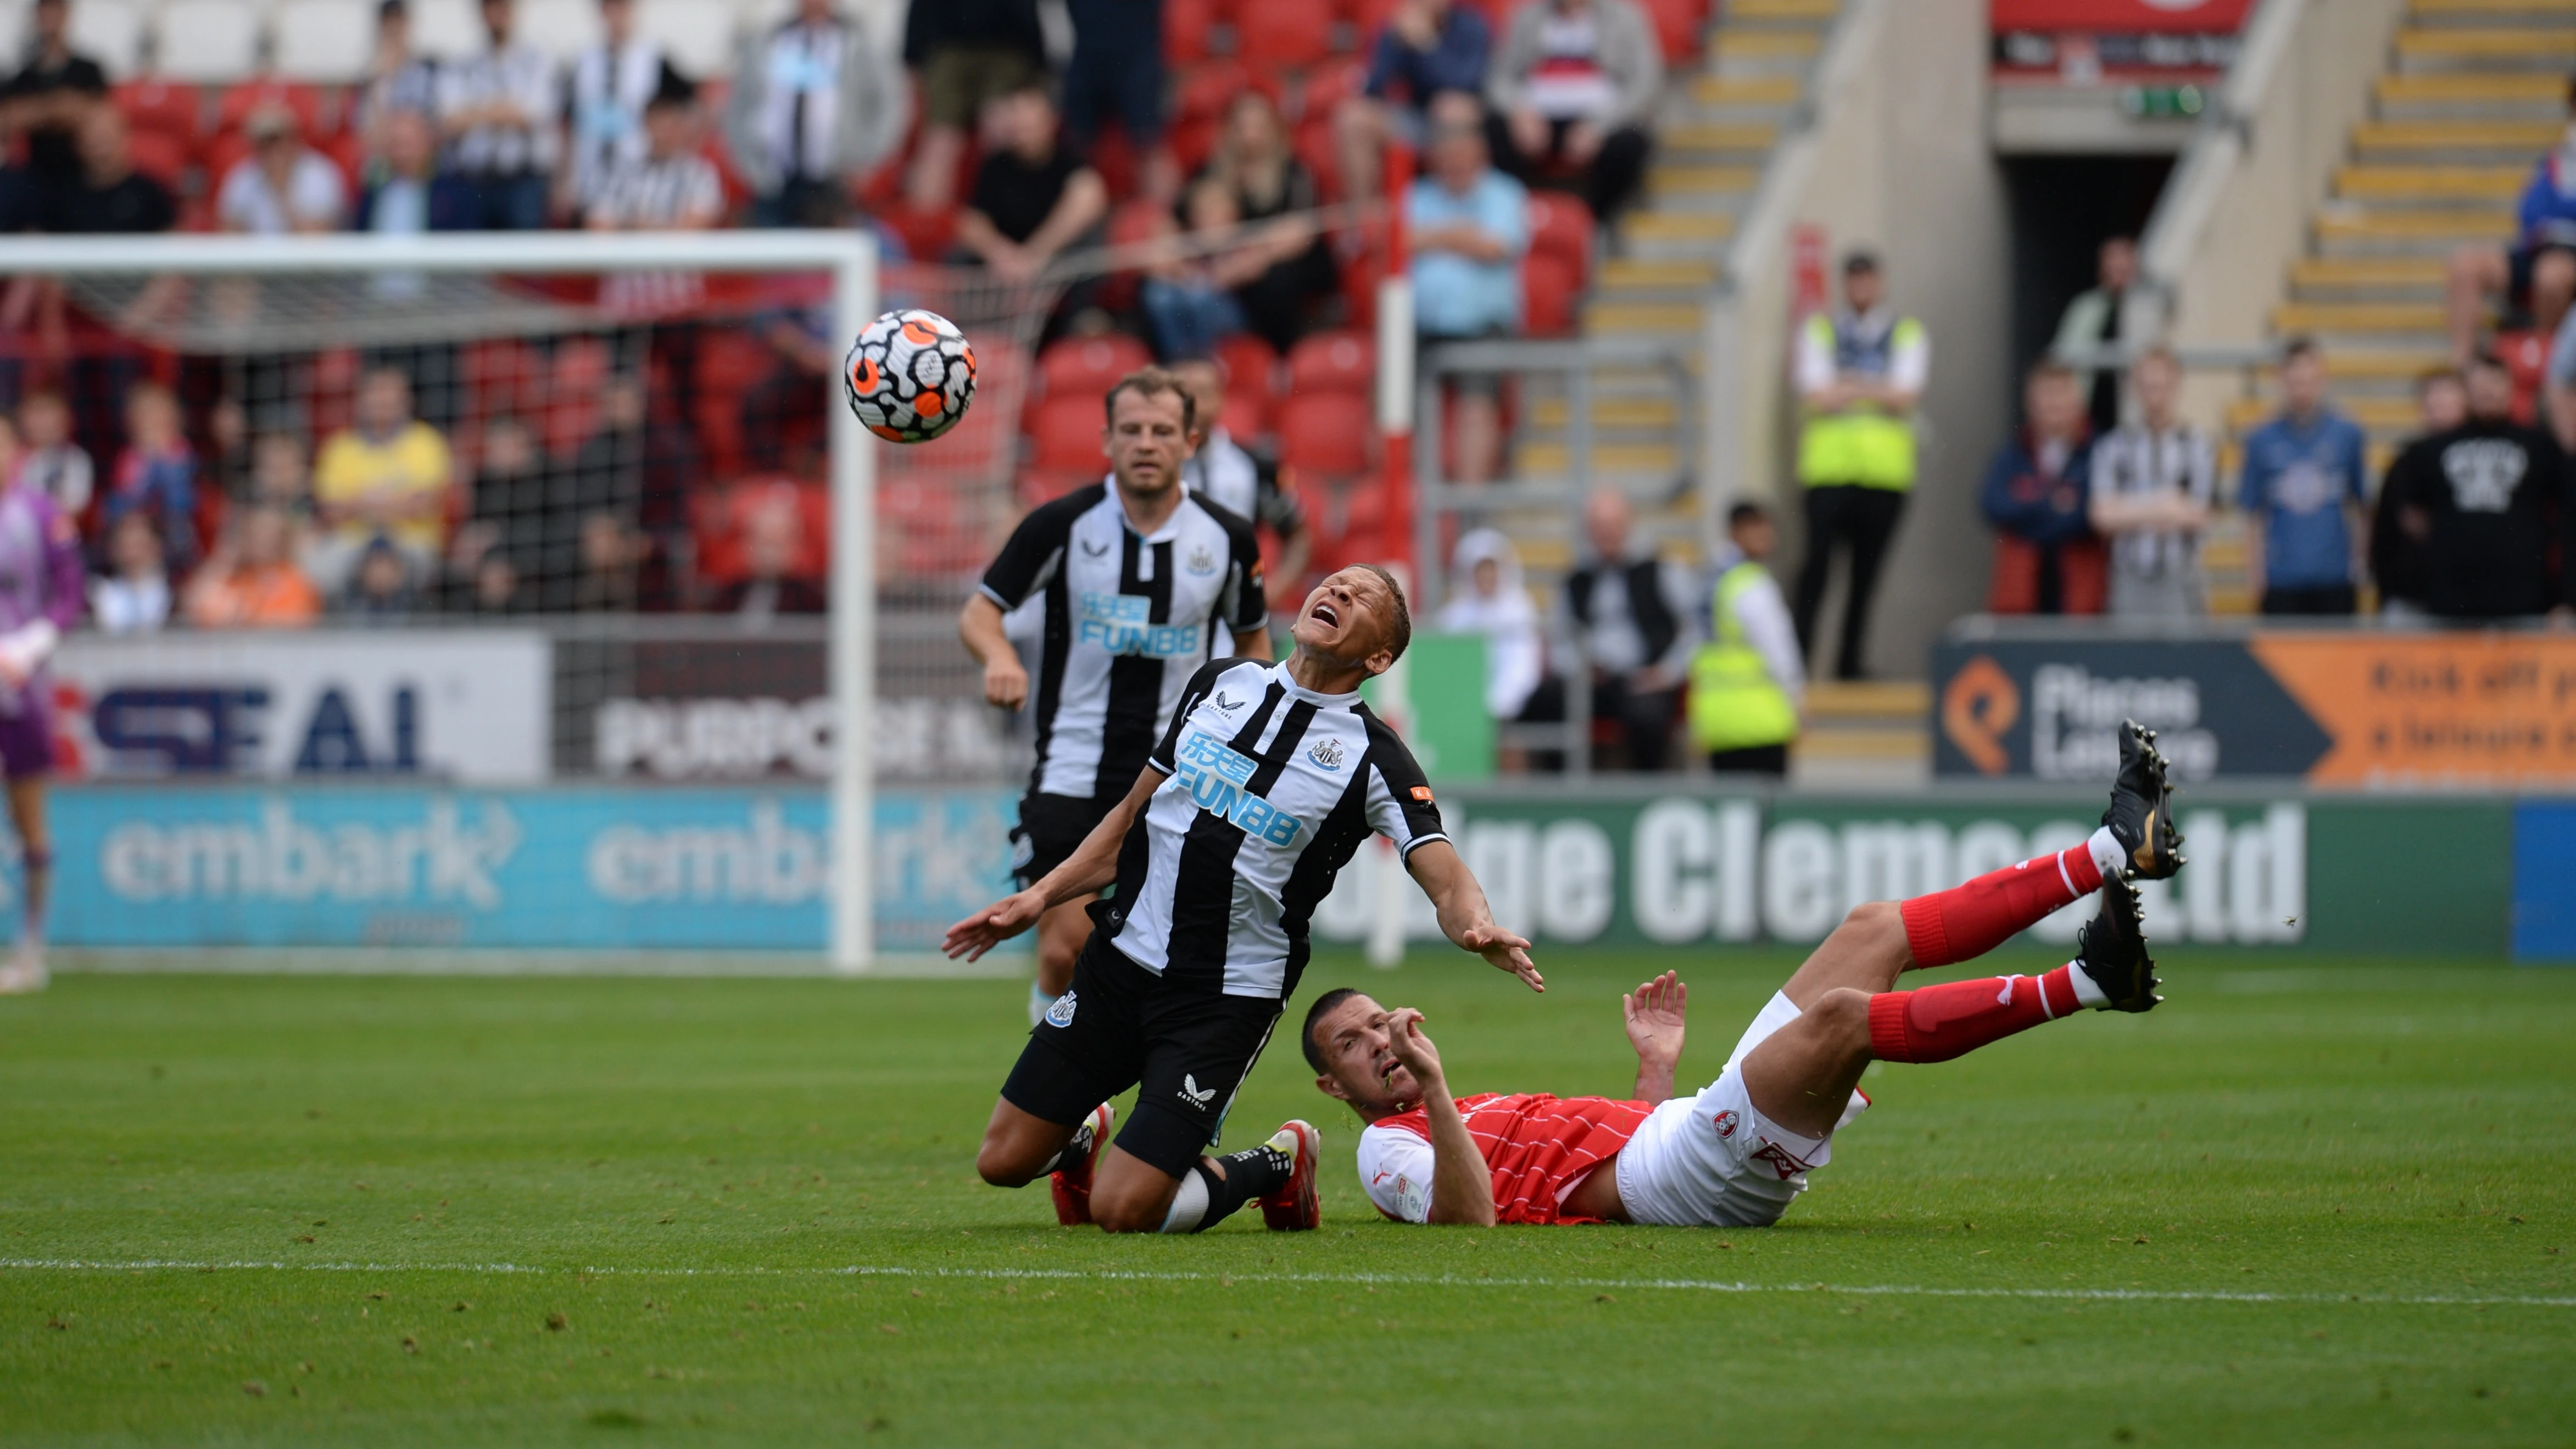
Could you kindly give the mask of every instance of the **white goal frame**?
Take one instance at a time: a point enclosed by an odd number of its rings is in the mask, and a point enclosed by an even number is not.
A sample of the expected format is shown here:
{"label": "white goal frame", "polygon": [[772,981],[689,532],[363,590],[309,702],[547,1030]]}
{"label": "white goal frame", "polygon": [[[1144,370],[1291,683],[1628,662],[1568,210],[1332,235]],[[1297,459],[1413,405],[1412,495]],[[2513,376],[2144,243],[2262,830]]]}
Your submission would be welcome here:
{"label": "white goal frame", "polygon": [[[853,339],[875,315],[879,290],[877,247],[864,231],[785,230],[682,233],[443,233],[425,237],[305,236],[0,237],[0,276],[261,276],[380,273],[584,274],[623,271],[827,272],[831,277],[836,336]],[[872,844],[874,780],[871,748],[876,682],[875,443],[849,410],[837,372],[826,380],[832,530],[828,680],[833,700],[832,867],[828,960],[836,974],[862,974],[875,962]]]}

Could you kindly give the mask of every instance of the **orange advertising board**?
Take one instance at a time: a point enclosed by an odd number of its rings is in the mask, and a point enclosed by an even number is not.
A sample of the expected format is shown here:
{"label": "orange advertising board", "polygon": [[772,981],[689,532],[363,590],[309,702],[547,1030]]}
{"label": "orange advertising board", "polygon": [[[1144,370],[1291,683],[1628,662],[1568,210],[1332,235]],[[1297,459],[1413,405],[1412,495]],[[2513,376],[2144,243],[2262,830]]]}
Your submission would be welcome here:
{"label": "orange advertising board", "polygon": [[2245,642],[2248,650],[2329,736],[2332,746],[2307,772],[2314,783],[2347,785],[2576,787],[2576,634],[2438,633],[2257,633]]}

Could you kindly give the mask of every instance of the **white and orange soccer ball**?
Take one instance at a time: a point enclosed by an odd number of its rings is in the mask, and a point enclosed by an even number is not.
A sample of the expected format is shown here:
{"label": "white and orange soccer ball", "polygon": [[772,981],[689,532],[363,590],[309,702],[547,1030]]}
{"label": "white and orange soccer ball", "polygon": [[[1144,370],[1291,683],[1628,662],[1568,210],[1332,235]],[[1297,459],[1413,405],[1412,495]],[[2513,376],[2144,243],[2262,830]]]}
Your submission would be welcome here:
{"label": "white and orange soccer ball", "polygon": [[958,424],[975,393],[977,366],[972,345],[957,326],[940,315],[918,308],[884,313],[861,332],[845,357],[844,379],[847,401],[857,419],[875,435],[896,443],[915,444],[936,439]]}

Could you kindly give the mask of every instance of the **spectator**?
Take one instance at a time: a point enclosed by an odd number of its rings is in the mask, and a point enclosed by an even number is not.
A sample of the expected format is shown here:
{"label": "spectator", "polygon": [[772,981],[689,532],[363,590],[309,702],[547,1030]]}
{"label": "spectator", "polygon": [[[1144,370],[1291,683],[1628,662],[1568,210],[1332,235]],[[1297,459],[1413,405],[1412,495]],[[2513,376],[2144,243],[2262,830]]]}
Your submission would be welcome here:
{"label": "spectator", "polygon": [[[872,171],[902,144],[910,101],[886,54],[871,42],[858,18],[835,15],[831,0],[799,0],[795,16],[764,36],[746,35],[733,67],[733,85],[723,126],[735,167],[754,193],[753,222],[764,227],[843,225],[849,210],[848,178]],[[913,13],[955,10],[955,4],[913,6]]]}
{"label": "spectator", "polygon": [[321,594],[292,559],[293,526],[285,512],[255,503],[235,513],[233,526],[187,587],[185,605],[188,621],[201,628],[288,628],[309,626],[321,613]]}
{"label": "spectator", "polygon": [[522,584],[521,572],[507,551],[487,543],[466,555],[461,565],[451,573],[442,588],[439,606],[443,614],[473,617],[510,617],[528,614],[534,606]]}
{"label": "spectator", "polygon": [[2214,499],[2215,457],[2210,440],[2175,414],[2182,374],[2172,353],[2157,347],[2138,357],[2131,374],[2139,406],[2139,420],[2096,440],[2090,455],[2088,515],[2093,529],[2108,540],[2110,559],[2108,612],[2126,618],[2191,618],[2206,612],[2205,585],[2200,564],[2200,543]]}
{"label": "spectator", "polygon": [[[1414,180],[1405,200],[1416,328],[1424,345],[1512,335],[1520,329],[1522,296],[1517,266],[1529,243],[1527,191],[1489,165],[1480,106],[1472,94],[1452,90],[1432,101],[1428,174]],[[1500,459],[1499,380],[1490,374],[1469,374],[1457,378],[1452,430],[1455,478],[1478,484],[1496,476]]]}
{"label": "spectator", "polygon": [[2359,426],[2330,407],[2326,397],[2327,375],[2322,355],[2312,340],[2294,337],[2285,347],[2280,373],[2284,402],[2282,413],[2246,437],[2237,500],[2249,524],[2248,554],[2257,562],[2262,613],[2284,615],[2346,615],[2354,612],[2353,537],[2367,495],[2365,435]]}
{"label": "spectator", "polygon": [[[1452,558],[1453,593],[1436,618],[1438,629],[1484,636],[1486,657],[1484,707],[1497,722],[1542,722],[1564,718],[1563,687],[1546,677],[1539,610],[1523,581],[1519,556],[1508,538],[1497,530],[1480,527],[1460,537]],[[1497,755],[1505,770],[1516,773],[1528,764],[1524,751],[1506,746]]]}
{"label": "spectator", "polygon": [[1155,352],[1164,361],[1211,353],[1221,338],[1245,330],[1245,316],[1221,266],[1231,257],[1218,247],[1234,234],[1240,219],[1228,190],[1216,182],[1203,180],[1191,185],[1185,199],[1186,247],[1174,246],[1148,267],[1140,289],[1140,302]]}
{"label": "spectator", "polygon": [[381,127],[385,119],[397,113],[431,116],[440,108],[439,77],[437,63],[413,52],[407,0],[379,0],[376,42],[355,99],[354,127],[373,150],[382,145]]}
{"label": "spectator", "polygon": [[[584,222],[593,231],[697,231],[715,228],[723,222],[724,199],[721,179],[713,163],[701,154],[697,88],[678,72],[666,70],[643,113],[647,144],[642,156],[614,161],[590,199]],[[703,278],[695,272],[616,272],[601,280],[600,305],[612,315],[655,317],[686,310],[704,298]],[[684,321],[657,330],[683,414],[694,399],[696,334]]]}
{"label": "spectator", "polygon": [[568,519],[561,541],[549,535],[549,522],[557,513],[553,482],[543,464],[537,440],[528,425],[514,414],[496,414],[485,421],[477,464],[470,486],[470,524],[458,531],[451,552],[451,568],[459,575],[472,575],[485,551],[499,552],[513,563],[532,605],[549,574],[568,581],[578,567]]}
{"label": "spectator", "polygon": [[159,181],[136,170],[131,157],[128,128],[123,116],[114,106],[100,105],[91,108],[79,123],[80,173],[57,194],[53,230],[78,234],[149,234],[171,231],[177,223],[177,208],[170,192]]}
{"label": "spectator", "polygon": [[1863,642],[1878,576],[1917,473],[1915,412],[1928,376],[1929,336],[1919,321],[1885,304],[1880,261],[1871,253],[1856,250],[1843,260],[1844,307],[1809,316],[1800,331],[1796,351],[1796,383],[1804,416],[1796,471],[1803,488],[1807,538],[1794,609],[1799,638],[1811,661],[1817,659],[1816,620],[1824,599],[1832,556],[1838,548],[1848,551],[1849,583],[1834,674],[1839,680],[1863,677]]}
{"label": "spectator", "polygon": [[1108,211],[1107,190],[1098,174],[1061,147],[1056,110],[1041,85],[1026,85],[999,97],[989,107],[987,133],[993,147],[978,166],[970,199],[958,218],[957,237],[969,253],[1006,282],[1022,285],[1033,280],[1060,251],[1091,234]]}
{"label": "spectator", "polygon": [[129,512],[108,531],[107,548],[109,573],[92,581],[90,589],[92,615],[100,630],[113,634],[158,632],[171,613],[172,594],[159,535],[146,515]]}
{"label": "spectator", "polygon": [[537,230],[547,226],[552,177],[561,160],[561,96],[554,62],[542,52],[513,40],[515,0],[481,0],[480,13],[488,38],[485,52],[445,67],[439,76],[439,121],[449,147],[444,171],[464,187],[469,230]]}
{"label": "spectator", "polygon": [[2115,235],[2101,242],[2097,257],[2097,285],[2077,295],[2067,306],[2051,347],[2052,355],[2077,367],[2087,389],[2091,430],[2096,437],[2106,437],[2120,425],[2123,370],[2115,366],[2081,365],[2075,359],[2090,353],[2115,350],[2143,330],[2140,319],[2129,314],[2139,300],[2134,291],[2137,263],[2136,242],[2126,235]]}
{"label": "spectator", "polygon": [[1564,596],[1581,654],[1592,675],[1592,718],[1617,723],[1628,769],[1651,773],[1665,768],[1682,685],[1699,639],[1699,593],[1687,571],[1634,549],[1633,510],[1627,495],[1612,484],[1595,487],[1585,502],[1584,522],[1593,558],[1567,576]]}
{"label": "spectator", "polygon": [[244,132],[254,148],[223,177],[217,199],[216,214],[224,231],[265,236],[335,232],[343,226],[347,211],[346,189],[339,168],[320,153],[303,144],[295,112],[281,103],[268,103],[255,110],[244,123]]}
{"label": "spectator", "polygon": [[281,509],[301,528],[311,520],[314,508],[304,446],[298,433],[280,430],[260,434],[251,442],[247,500]]}
{"label": "spectator", "polygon": [[747,576],[720,589],[711,603],[714,612],[739,616],[747,627],[759,628],[781,614],[811,615],[826,612],[825,593],[812,581],[794,572],[799,552],[800,524],[797,502],[791,490],[782,489],[755,502],[743,515],[741,538]]}
{"label": "spectator", "polygon": [[361,626],[403,622],[416,610],[417,602],[411,562],[391,542],[379,536],[361,554],[351,580],[332,604],[335,618]]}
{"label": "spectator", "polygon": [[1066,0],[1073,34],[1072,52],[1062,80],[1066,130],[1075,151],[1092,155],[1106,120],[1117,120],[1130,146],[1142,159],[1140,186],[1145,197],[1158,203],[1171,203],[1180,187],[1177,163],[1165,142],[1162,0]]}
{"label": "spectator", "polygon": [[128,513],[145,516],[160,536],[164,556],[183,573],[196,559],[197,462],[183,432],[179,403],[168,387],[147,379],[135,384],[128,393],[126,411],[128,444],[116,462],[101,508],[101,526],[110,530]]}
{"label": "spectator", "polygon": [[1333,118],[1342,196],[1359,201],[1379,194],[1382,150],[1392,141],[1422,150],[1434,125],[1433,101],[1444,92],[1480,93],[1484,87],[1492,34],[1484,15],[1474,6],[1451,0],[1399,0],[1372,43],[1362,93],[1339,104]]}
{"label": "spectator", "polygon": [[2426,526],[2422,540],[2425,608],[2437,618],[2474,621],[2576,613],[2576,568],[2552,585],[2552,552],[2568,559],[2568,540],[2576,537],[2576,485],[2567,455],[2547,431],[2513,421],[2514,383],[2508,367],[2492,354],[2480,354],[2466,371],[2467,420],[2405,452],[2391,470],[2385,486],[2398,494],[2400,510],[2420,512]]}
{"label": "spectator", "polygon": [[1786,776],[1789,746],[1800,730],[1805,684],[1803,662],[1790,613],[1766,562],[1776,547],[1776,529],[1766,510],[1746,501],[1730,508],[1727,540],[1713,560],[1717,578],[1710,597],[1711,637],[1694,655],[1690,671],[1689,720],[1694,746],[1706,752],[1713,772]]}
{"label": "spectator", "polygon": [[[2426,372],[2416,380],[2419,432],[2400,449],[2380,489],[2369,537],[2371,575],[2377,587],[2379,615],[2392,621],[2417,622],[2428,618],[2425,542],[2431,531],[2431,517],[2420,507],[2407,505],[2400,490],[2387,482],[2438,465],[2439,439],[2468,420],[2466,382],[2457,370],[2445,368]],[[2429,460],[2415,455],[2429,452],[2435,456]]]}
{"label": "spectator", "polygon": [[1484,89],[1492,110],[1491,141],[1498,164],[1528,185],[1564,178],[1600,222],[1607,223],[1633,198],[1643,178],[1663,77],[1660,47],[1650,22],[1632,0],[1552,0],[1522,6],[1513,12]]}
{"label": "spectator", "polygon": [[670,65],[656,40],[635,33],[634,0],[598,0],[602,38],[576,56],[567,76],[567,162],[560,174],[559,209],[586,222],[604,184],[619,166],[643,162],[649,148],[645,132],[647,107],[669,84]]}
{"label": "spectator", "polygon": [[[470,190],[455,180],[438,176],[435,128],[426,112],[403,110],[386,113],[376,123],[367,172],[353,220],[354,230],[386,236],[414,236],[429,232],[469,229],[476,201]],[[415,276],[392,295],[417,296],[424,284]],[[378,295],[389,294],[379,285]]]}
{"label": "spectator", "polygon": [[367,546],[381,536],[403,550],[417,570],[431,567],[440,553],[452,463],[447,443],[437,431],[413,417],[410,385],[401,371],[381,367],[361,377],[353,404],[353,426],[327,439],[314,468],[314,488],[320,532],[312,556],[316,581],[334,592],[345,586]]}
{"label": "spectator", "polygon": [[77,520],[87,512],[94,494],[94,470],[91,456],[74,441],[72,412],[60,392],[36,391],[27,394],[20,402],[17,422],[24,446],[19,467],[18,485],[31,487],[51,498],[63,516]]}
{"label": "spectator", "polygon": [[1224,186],[1242,223],[1251,228],[1244,245],[1220,260],[1218,272],[1243,310],[1247,327],[1284,355],[1305,332],[1308,311],[1318,300],[1333,295],[1340,281],[1328,242],[1306,216],[1322,203],[1316,180],[1295,155],[1274,101],[1259,88],[1247,88],[1229,100],[1216,144],[1199,179]]}
{"label": "spectator", "polygon": [[1988,610],[1998,614],[2092,615],[2102,612],[2107,591],[2105,550],[2089,524],[2090,441],[2086,431],[2084,392],[2074,372],[2059,362],[2044,361],[2032,369],[2025,383],[2026,428],[2000,450],[1987,473],[1981,501],[1985,515],[1998,531]]}
{"label": "spectator", "polygon": [[37,0],[30,18],[32,34],[26,65],[0,87],[0,135],[25,137],[25,165],[0,172],[0,230],[16,232],[47,223],[63,193],[81,184],[86,164],[78,139],[85,119],[110,93],[104,70],[93,60],[73,52],[69,41],[69,0]]}
{"label": "spectator", "polygon": [[2545,364],[2540,418],[2555,434],[2562,447],[2576,452],[2576,308],[2571,308],[2554,335]]}
{"label": "spectator", "polygon": [[1194,357],[1174,363],[1170,369],[1191,392],[1196,430],[1193,453],[1183,466],[1183,482],[1193,492],[1257,524],[1268,526],[1280,545],[1276,560],[1267,570],[1267,592],[1273,608],[1285,608],[1302,599],[1313,540],[1296,495],[1280,486],[1277,465],[1243,449],[1224,426],[1227,375],[1223,362],[1212,357]]}
{"label": "spectator", "polygon": [[2554,337],[2576,296],[2576,77],[2571,77],[2567,96],[2569,128],[2558,147],[2538,159],[2519,201],[2515,237],[2507,246],[2472,242],[2455,249],[2449,261],[2446,295],[2447,322],[2455,363],[2466,364],[2475,352],[2486,325],[2488,297],[2501,294],[2508,309],[2527,309],[2535,333]]}
{"label": "spectator", "polygon": [[907,199],[917,211],[940,213],[954,204],[954,189],[969,132],[991,104],[1019,91],[1046,84],[1045,45],[1036,0],[943,0],[908,7],[902,61],[913,69],[922,97],[922,126],[907,179]]}

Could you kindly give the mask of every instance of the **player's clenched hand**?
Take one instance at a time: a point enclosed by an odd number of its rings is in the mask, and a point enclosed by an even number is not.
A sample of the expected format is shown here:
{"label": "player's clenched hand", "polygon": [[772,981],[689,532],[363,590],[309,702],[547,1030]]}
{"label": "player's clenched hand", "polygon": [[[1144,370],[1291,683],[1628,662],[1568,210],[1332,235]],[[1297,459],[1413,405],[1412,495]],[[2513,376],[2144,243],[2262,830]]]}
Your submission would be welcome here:
{"label": "player's clenched hand", "polygon": [[1622,996],[1625,1031],[1641,1060],[1669,1066],[1677,1061],[1683,1046],[1687,988],[1671,970],[1641,985],[1632,993]]}
{"label": "player's clenched hand", "polygon": [[1528,953],[1529,941],[1497,926],[1470,926],[1460,933],[1457,944],[1480,955],[1496,968],[1517,975],[1534,991],[1543,992],[1545,988],[1543,977],[1534,965]]}
{"label": "player's clenched hand", "polygon": [[942,950],[951,959],[963,956],[968,961],[976,960],[999,943],[1028,929],[1036,923],[1045,910],[1044,898],[1032,890],[1019,892],[951,926],[944,936]]}
{"label": "player's clenched hand", "polygon": [[1390,1050],[1401,1065],[1410,1070],[1418,1084],[1427,1090],[1434,1085],[1445,1086],[1439,1055],[1433,1043],[1419,1028],[1424,1014],[1415,1008],[1399,1008],[1390,1014],[1386,1023]]}
{"label": "player's clenched hand", "polygon": [[1002,708],[1017,709],[1024,705],[1028,692],[1028,677],[1016,656],[1006,654],[986,664],[984,672],[984,693],[988,703]]}

